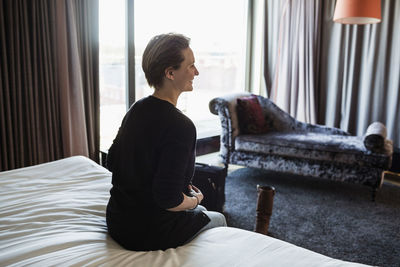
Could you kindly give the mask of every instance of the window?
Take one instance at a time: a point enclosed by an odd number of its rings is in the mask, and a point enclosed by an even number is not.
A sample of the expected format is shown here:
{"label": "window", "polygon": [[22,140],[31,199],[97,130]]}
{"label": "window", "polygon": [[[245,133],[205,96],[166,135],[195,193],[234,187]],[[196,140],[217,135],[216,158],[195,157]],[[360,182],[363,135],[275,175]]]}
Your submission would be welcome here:
{"label": "window", "polygon": [[[194,79],[194,91],[181,94],[177,107],[193,120],[197,128],[198,138],[216,135],[220,133],[220,125],[218,117],[210,113],[208,106],[209,101],[216,96],[245,90],[246,63],[247,17],[248,0],[142,0],[134,0],[135,77],[135,98],[139,99],[152,93],[153,89],[148,87],[141,65],[141,59],[144,49],[151,37],[161,33],[175,32],[183,34],[191,38],[191,44],[196,60],[196,66],[201,74]],[[126,20],[125,16],[126,0],[100,0],[100,21],[99,25],[100,35],[100,106],[101,149],[105,150],[109,148],[126,111],[126,93],[127,89],[125,83],[126,64],[125,45]]]}
{"label": "window", "polygon": [[99,0],[99,66],[100,88],[100,150],[105,151],[110,147],[121,123],[122,118],[126,112],[126,70],[125,66],[126,62],[125,50],[125,0]]}
{"label": "window", "polygon": [[197,129],[198,138],[216,135],[220,133],[220,123],[218,117],[210,113],[208,103],[212,98],[233,92],[244,91],[245,86],[247,10],[247,0],[171,0],[167,1],[153,0],[135,0],[135,29],[136,93],[137,98],[149,95],[153,90],[148,87],[141,66],[142,54],[149,40],[157,34],[172,32],[181,33],[191,38],[191,44],[196,60],[195,64],[201,74],[194,79],[194,92],[186,92],[181,95],[177,107],[194,121]]}

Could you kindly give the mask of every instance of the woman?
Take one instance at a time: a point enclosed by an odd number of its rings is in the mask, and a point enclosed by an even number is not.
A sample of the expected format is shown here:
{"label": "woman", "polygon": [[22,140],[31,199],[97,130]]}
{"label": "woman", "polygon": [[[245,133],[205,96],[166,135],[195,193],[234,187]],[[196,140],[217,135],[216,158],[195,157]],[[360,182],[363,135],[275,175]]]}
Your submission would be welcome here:
{"label": "woman", "polygon": [[200,232],[216,226],[226,226],[225,218],[221,213],[209,211],[199,205],[204,197],[199,189],[190,184],[194,171],[196,139],[196,130],[193,122],[176,108],[179,95],[183,92],[193,90],[193,78],[200,74],[194,64],[194,55],[189,46],[190,39],[180,34],[163,34],[154,37],[147,46],[143,55],[142,66],[149,85],[155,89],[153,94],[138,101],[131,107],[123,119],[122,124],[108,154],[107,165],[112,173],[112,184],[111,195],[107,208],[107,224],[110,235],[121,245],[127,249],[140,251],[173,248],[184,244]]}

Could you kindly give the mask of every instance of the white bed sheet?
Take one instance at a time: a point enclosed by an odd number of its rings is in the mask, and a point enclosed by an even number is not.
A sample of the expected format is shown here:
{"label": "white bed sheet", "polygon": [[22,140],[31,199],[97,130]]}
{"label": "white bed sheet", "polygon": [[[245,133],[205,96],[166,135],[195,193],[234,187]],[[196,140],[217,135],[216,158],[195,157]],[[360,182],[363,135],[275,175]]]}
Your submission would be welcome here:
{"label": "white bed sheet", "polygon": [[0,266],[163,266],[167,267],[174,266],[291,266],[366,266],[361,264],[346,262],[331,258],[264,235],[229,227],[215,228],[204,232],[187,245],[166,251],[136,252],[124,250],[108,236],[105,219],[105,209],[109,196],[111,174],[105,169],[89,159],[81,156],[76,156],[61,160],[20,169],[0,173]]}

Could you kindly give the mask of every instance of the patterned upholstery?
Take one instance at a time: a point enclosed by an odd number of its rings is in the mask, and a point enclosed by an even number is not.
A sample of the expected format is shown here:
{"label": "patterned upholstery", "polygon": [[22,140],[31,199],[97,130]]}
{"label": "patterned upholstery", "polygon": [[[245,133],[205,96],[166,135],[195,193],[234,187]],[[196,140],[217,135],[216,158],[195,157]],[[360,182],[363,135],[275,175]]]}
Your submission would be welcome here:
{"label": "patterned upholstery", "polygon": [[237,103],[236,110],[238,118],[239,129],[242,134],[259,134],[268,132],[268,126],[264,118],[263,111],[256,95],[252,95],[249,97],[245,97],[237,98]]}
{"label": "patterned upholstery", "polygon": [[[302,175],[311,176],[346,182],[356,183],[371,186],[376,190],[381,186],[383,178],[382,172],[390,168],[393,148],[392,141],[385,139],[381,148],[372,151],[365,146],[365,141],[370,136],[352,136],[341,129],[319,125],[304,123],[295,119],[275,105],[272,101],[261,96],[257,96],[263,112],[269,131],[264,134],[241,134],[236,111],[236,99],[251,94],[237,94],[215,98],[209,102],[210,111],[220,117],[222,129],[220,155],[225,164],[234,164]],[[369,142],[374,139],[369,138]]]}

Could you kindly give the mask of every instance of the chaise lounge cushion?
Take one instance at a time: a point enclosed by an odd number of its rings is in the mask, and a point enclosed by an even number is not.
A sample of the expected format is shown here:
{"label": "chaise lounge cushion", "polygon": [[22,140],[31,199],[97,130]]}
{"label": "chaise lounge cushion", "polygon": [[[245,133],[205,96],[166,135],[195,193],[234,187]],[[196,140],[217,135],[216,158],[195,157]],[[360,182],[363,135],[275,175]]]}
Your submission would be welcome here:
{"label": "chaise lounge cushion", "polygon": [[266,123],[262,109],[258,100],[257,96],[253,95],[248,96],[237,98],[237,103],[236,108],[238,119],[240,131],[243,134],[259,134],[268,132],[268,127]]}
{"label": "chaise lounge cushion", "polygon": [[[384,169],[390,167],[390,157],[384,154],[379,153],[375,153],[365,148],[362,137],[341,135],[329,135],[321,133],[305,132],[272,132],[267,134],[257,135],[240,135],[235,138],[235,148],[239,151],[251,152],[265,154],[279,155],[285,157],[291,157],[316,160],[320,161],[339,162],[349,164],[355,164],[361,166],[371,166]],[[391,148],[391,140],[386,140],[387,149]]]}

